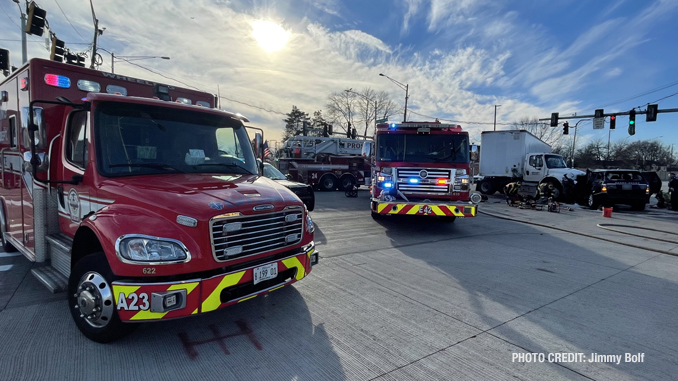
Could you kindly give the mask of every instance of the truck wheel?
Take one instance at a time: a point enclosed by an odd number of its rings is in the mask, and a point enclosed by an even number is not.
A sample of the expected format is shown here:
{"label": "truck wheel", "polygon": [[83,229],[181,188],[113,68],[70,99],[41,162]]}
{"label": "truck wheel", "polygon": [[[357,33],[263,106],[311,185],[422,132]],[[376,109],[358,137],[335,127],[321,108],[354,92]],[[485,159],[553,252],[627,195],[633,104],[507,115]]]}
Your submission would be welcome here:
{"label": "truck wheel", "polygon": [[4,235],[5,234],[7,230],[6,229],[7,225],[3,208],[0,208],[0,244],[2,245],[2,249],[6,252],[14,252],[17,250],[12,244],[5,240]]}
{"label": "truck wheel", "polygon": [[372,211],[371,212],[371,217],[375,220],[381,220],[383,217],[384,216],[376,212]]}
{"label": "truck wheel", "polygon": [[554,200],[556,201],[560,201],[560,199],[563,193],[561,188],[559,184],[549,181],[548,183],[547,181],[547,185],[550,189],[552,185],[552,188],[551,193]]}
{"label": "truck wheel", "polygon": [[495,193],[494,185],[492,181],[486,180],[481,180],[478,184],[477,186],[477,190],[484,194],[489,195],[491,195]]}
{"label": "truck wheel", "polygon": [[447,216],[443,217],[440,217],[444,223],[452,223],[456,220],[456,216]]}
{"label": "truck wheel", "polygon": [[596,197],[592,194],[590,194],[588,200],[588,205],[591,210],[597,210],[600,204]]}
{"label": "truck wheel", "polygon": [[339,185],[339,189],[340,191],[344,191],[350,189],[354,186],[356,182],[355,178],[351,175],[345,175],[340,178]]}
{"label": "truck wheel", "polygon": [[106,343],[114,341],[126,336],[135,330],[139,324],[122,323],[116,310],[114,297],[111,283],[115,278],[107,263],[106,256],[102,251],[85,257],[79,260],[72,269],[69,279],[68,290],[68,298],[69,308],[75,323],[79,330],[90,340],[100,343]]}
{"label": "truck wheel", "polygon": [[337,178],[333,175],[325,175],[320,179],[319,184],[319,186],[320,190],[325,191],[331,191],[335,189],[337,185]]}

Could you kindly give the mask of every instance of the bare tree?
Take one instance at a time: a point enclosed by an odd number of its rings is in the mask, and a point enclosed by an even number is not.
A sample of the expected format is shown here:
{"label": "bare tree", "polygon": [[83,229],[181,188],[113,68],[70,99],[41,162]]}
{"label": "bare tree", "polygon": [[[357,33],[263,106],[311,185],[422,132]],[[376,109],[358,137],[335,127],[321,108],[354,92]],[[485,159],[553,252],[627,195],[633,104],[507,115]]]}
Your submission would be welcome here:
{"label": "bare tree", "polygon": [[514,122],[512,126],[515,129],[528,131],[544,142],[555,148],[561,145],[563,140],[563,136],[560,129],[552,127],[546,122],[541,122],[536,118],[522,117],[519,122]]}
{"label": "bare tree", "polygon": [[325,107],[327,119],[340,126],[346,132],[349,126],[354,127],[356,122],[364,122],[365,126],[363,137],[372,135],[371,130],[375,124],[375,100],[376,102],[376,116],[381,119],[396,114],[397,104],[391,100],[387,92],[382,91],[378,92],[370,88],[365,88],[359,92],[352,92],[344,91],[331,93],[328,98],[328,102]]}
{"label": "bare tree", "polygon": [[339,125],[346,132],[349,127],[353,125],[353,113],[355,109],[355,95],[344,91],[330,93],[328,97],[328,101],[325,107],[327,119],[333,122],[333,125]]}

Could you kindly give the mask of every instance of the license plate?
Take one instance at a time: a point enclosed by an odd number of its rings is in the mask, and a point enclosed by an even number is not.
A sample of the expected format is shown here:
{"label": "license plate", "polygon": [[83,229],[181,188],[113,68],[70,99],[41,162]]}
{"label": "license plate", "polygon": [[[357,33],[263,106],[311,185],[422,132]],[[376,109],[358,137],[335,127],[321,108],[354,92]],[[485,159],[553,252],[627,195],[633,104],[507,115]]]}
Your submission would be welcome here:
{"label": "license plate", "polygon": [[277,263],[273,263],[258,267],[253,269],[253,284],[257,284],[263,281],[275,278],[278,274],[278,270]]}
{"label": "license plate", "polygon": [[622,190],[629,191],[627,190],[632,190],[632,185],[630,184],[622,184]]}

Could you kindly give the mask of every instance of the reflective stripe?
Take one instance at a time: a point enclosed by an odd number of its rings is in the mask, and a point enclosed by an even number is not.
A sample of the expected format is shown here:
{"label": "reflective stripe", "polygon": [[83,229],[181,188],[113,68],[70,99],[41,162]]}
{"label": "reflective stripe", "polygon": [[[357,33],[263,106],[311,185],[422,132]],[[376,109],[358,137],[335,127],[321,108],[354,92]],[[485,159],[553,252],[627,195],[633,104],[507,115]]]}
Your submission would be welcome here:
{"label": "reflective stripe", "polygon": [[238,303],[248,300],[255,298],[255,297],[259,295],[253,295],[249,297],[248,297],[238,300]]}
{"label": "reflective stripe", "polygon": [[384,204],[378,204],[377,208],[377,212],[380,213],[390,204],[382,203]]}
{"label": "reflective stripe", "polygon": [[128,298],[130,294],[137,291],[140,287],[141,286],[129,286],[117,285],[113,284],[112,286],[113,288],[113,292],[115,296],[115,303],[117,304],[119,294],[122,293],[125,295],[125,298]]}
{"label": "reflective stripe", "polygon": [[239,283],[239,282],[244,275],[246,271],[242,271],[237,273],[227,275],[223,277],[219,284],[205,300],[202,304],[201,312],[206,312],[216,310],[221,304],[220,294],[223,289],[233,286]]}
{"label": "reflective stripe", "polygon": [[296,275],[296,280],[298,280],[302,279],[306,275],[305,270],[303,266],[297,257],[294,257],[283,260],[282,263],[289,269],[296,267],[298,269]]}

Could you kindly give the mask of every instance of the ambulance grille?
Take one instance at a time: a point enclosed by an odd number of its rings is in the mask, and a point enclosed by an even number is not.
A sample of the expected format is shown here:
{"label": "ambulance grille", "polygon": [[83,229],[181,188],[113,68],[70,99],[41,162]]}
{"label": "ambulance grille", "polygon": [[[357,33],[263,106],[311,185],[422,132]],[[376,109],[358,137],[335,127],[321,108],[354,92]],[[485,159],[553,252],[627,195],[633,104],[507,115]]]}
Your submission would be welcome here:
{"label": "ambulance grille", "polygon": [[213,218],[210,224],[210,231],[213,248],[213,255],[217,261],[226,261],[255,255],[276,250],[297,244],[301,241],[303,233],[303,209],[295,209],[279,212],[237,217]]}
{"label": "ambulance grille", "polygon": [[[437,194],[448,194],[450,185],[453,180],[452,175],[450,170],[444,169],[414,168],[397,168],[397,188],[404,193]],[[447,183],[443,185],[436,184],[438,179],[445,179]],[[425,171],[425,178],[421,177],[422,171]],[[410,179],[417,179],[416,183],[410,182]]]}

